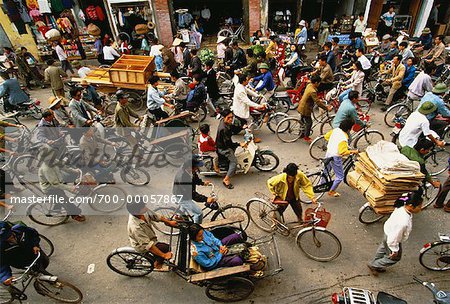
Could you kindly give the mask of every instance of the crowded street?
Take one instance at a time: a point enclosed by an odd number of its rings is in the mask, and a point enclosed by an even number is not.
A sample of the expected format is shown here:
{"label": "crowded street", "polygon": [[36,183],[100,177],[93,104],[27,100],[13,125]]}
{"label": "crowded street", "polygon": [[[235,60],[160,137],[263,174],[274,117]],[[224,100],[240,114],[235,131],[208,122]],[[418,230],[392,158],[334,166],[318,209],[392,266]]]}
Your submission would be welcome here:
{"label": "crowded street", "polygon": [[403,304],[450,304],[450,146],[450,7],[446,1],[266,0],[169,1],[77,0],[3,1],[0,13],[0,303],[200,303]]}

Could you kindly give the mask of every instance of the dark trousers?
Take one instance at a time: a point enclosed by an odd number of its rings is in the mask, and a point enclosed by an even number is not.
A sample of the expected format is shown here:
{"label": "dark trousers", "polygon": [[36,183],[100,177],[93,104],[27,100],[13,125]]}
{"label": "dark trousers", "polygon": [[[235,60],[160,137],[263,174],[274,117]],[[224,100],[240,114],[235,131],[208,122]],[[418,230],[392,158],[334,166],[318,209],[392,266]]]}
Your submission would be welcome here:
{"label": "dark trousers", "polygon": [[155,117],[157,121],[163,119],[167,118],[170,116],[165,111],[160,108],[156,108],[158,109],[148,110],[148,111],[155,116]]}
{"label": "dark trousers", "polygon": [[436,132],[441,138],[442,139],[443,132],[445,128],[446,128],[448,124],[446,121],[435,119],[434,119],[430,121],[430,129]]}
{"label": "dark trousers", "polygon": [[[298,219],[302,219],[302,207],[300,202],[295,200],[291,201],[290,200],[289,204],[292,208],[294,212]],[[282,215],[288,206],[288,204],[282,204],[284,205],[280,205],[277,207],[277,211]]]}
{"label": "dark trousers", "polygon": [[[238,255],[225,255],[227,256],[223,256],[219,263],[217,267],[229,267],[238,266],[243,264],[243,259]],[[226,246],[229,246],[243,241],[242,237],[239,233],[234,233],[222,239],[221,238],[221,243]]]}
{"label": "dark trousers", "polygon": [[74,204],[69,202],[69,198],[65,194],[64,190],[56,188],[50,188],[48,191],[47,195],[55,195],[56,199],[60,197],[64,198],[63,199],[63,203],[59,203],[58,199],[58,203],[55,204],[54,209],[61,208],[61,207],[65,209],[68,215],[72,216],[76,216],[81,214],[81,209],[77,206]]}
{"label": "dark trousers", "polygon": [[[155,245],[161,252],[166,253],[170,251],[171,249],[169,244],[160,242],[157,242]],[[156,261],[161,264],[164,262],[164,258],[161,257],[156,255],[152,254]]]}
{"label": "dark trousers", "polygon": [[67,60],[63,60],[62,62],[61,60],[61,65],[62,69],[66,72],[68,70],[70,70],[72,74],[73,72],[74,74],[74,71],[69,61]]}
{"label": "dark trousers", "polygon": [[333,83],[320,83],[320,84],[317,90],[318,90],[318,92],[328,91],[332,89],[333,87]]}
{"label": "dark trousers", "polygon": [[[439,194],[438,195],[435,205],[439,207],[443,207],[444,206],[444,202],[450,189],[450,176],[449,176],[443,185]],[[446,206],[448,208],[450,208],[450,200],[448,200]]]}
{"label": "dark trousers", "polygon": [[310,136],[313,122],[311,116],[305,116],[301,115],[301,122],[304,123],[305,127],[303,135],[304,137],[308,137]]}

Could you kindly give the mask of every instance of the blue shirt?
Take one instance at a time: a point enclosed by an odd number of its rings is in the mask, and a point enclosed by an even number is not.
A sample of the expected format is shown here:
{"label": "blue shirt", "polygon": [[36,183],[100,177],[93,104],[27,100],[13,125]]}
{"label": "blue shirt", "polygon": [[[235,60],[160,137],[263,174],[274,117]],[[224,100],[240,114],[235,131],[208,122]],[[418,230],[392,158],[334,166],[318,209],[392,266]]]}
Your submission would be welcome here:
{"label": "blue shirt", "polygon": [[8,100],[11,105],[17,105],[21,104],[30,100],[29,96],[22,90],[20,84],[16,78],[6,79],[1,85],[0,88],[0,97],[2,97],[6,94],[9,94],[9,98]]}
{"label": "blue shirt", "polygon": [[364,44],[361,38],[357,37],[355,41],[355,49],[360,49],[364,50],[365,48]]}
{"label": "blue shirt", "polygon": [[352,120],[356,123],[361,126],[363,126],[366,124],[362,121],[361,121],[358,114],[355,106],[351,101],[351,100],[347,98],[343,101],[339,107],[339,108],[332,123],[333,128],[338,128],[341,122],[347,119],[351,119]]}
{"label": "blue shirt", "polygon": [[450,112],[442,98],[436,95],[431,92],[427,92],[422,98],[421,101],[418,106],[417,109],[419,109],[422,104],[427,101],[431,101],[432,102],[437,106],[437,110],[434,112],[427,115],[426,114],[427,119],[431,121],[433,119],[439,114],[444,117],[450,117]]}
{"label": "blue shirt", "polygon": [[149,86],[148,88],[147,97],[147,106],[148,110],[155,110],[159,108],[165,103],[165,99],[162,98],[162,92],[160,92],[155,88],[153,86]]}
{"label": "blue shirt", "polygon": [[421,35],[419,39],[420,42],[424,48],[424,50],[428,50],[431,49],[432,45],[432,35],[430,34],[426,35]]}
{"label": "blue shirt", "polygon": [[330,66],[333,71],[335,70],[336,66],[335,56],[333,51],[330,50],[326,55],[327,55],[327,62]]}
{"label": "blue shirt", "polygon": [[402,83],[407,89],[413,81],[415,77],[416,68],[413,64],[410,68],[407,64],[403,64],[405,65],[405,74]]}
{"label": "blue shirt", "polygon": [[221,241],[214,236],[210,231],[203,230],[203,241],[199,242],[195,241],[192,241],[191,249],[191,253],[196,252],[196,256],[192,255],[197,263],[204,268],[208,270],[215,268],[221,260],[223,256],[219,251],[219,250],[222,245]]}
{"label": "blue shirt", "polygon": [[256,77],[254,77],[254,81],[261,81],[262,79],[262,82],[255,87],[256,91],[261,91],[264,89],[271,91],[273,90],[275,86],[272,75],[270,71],[267,71],[267,72]]}
{"label": "blue shirt", "polygon": [[296,38],[297,38],[297,44],[306,44],[307,40],[307,31],[306,27],[303,27],[300,31]]}

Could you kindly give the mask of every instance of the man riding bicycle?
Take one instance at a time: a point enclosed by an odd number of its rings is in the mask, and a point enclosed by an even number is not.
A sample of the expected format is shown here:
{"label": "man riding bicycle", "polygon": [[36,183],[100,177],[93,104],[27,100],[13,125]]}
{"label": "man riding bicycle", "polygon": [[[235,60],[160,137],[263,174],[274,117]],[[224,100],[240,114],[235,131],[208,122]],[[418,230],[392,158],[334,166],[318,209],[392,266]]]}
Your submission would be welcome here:
{"label": "man riding bicycle", "polygon": [[439,83],[434,86],[431,92],[427,92],[422,98],[418,108],[425,102],[430,101],[437,106],[436,111],[426,115],[427,118],[430,122],[430,129],[434,131],[441,137],[442,137],[444,130],[448,126],[448,121],[444,120],[437,119],[437,114],[445,118],[450,118],[450,111],[447,106],[442,97],[448,90],[447,86],[443,83]]}
{"label": "man riding bicycle", "polygon": [[272,199],[273,203],[278,205],[277,211],[281,216],[284,212],[289,204],[290,205],[297,217],[299,224],[303,223],[302,208],[300,201],[300,188],[310,200],[311,199],[313,203],[318,203],[314,193],[312,184],[305,174],[300,170],[296,164],[290,162],[286,167],[281,174],[274,176],[267,181],[267,185],[269,190],[273,195]]}
{"label": "man riding bicycle", "polygon": [[9,112],[14,111],[14,109],[22,104],[30,101],[30,97],[22,90],[19,81],[15,78],[10,78],[8,72],[1,72],[0,75],[5,81],[0,85],[0,97],[4,97],[7,93],[9,95],[8,99],[4,101],[4,108],[5,112]]}
{"label": "man riding bicycle", "polygon": [[188,214],[193,217],[194,223],[201,224],[203,218],[202,209],[195,202],[203,202],[212,209],[217,209],[217,204],[214,204],[216,198],[205,196],[197,192],[196,187],[198,185],[207,186],[211,184],[209,181],[202,181],[197,173],[199,167],[204,166],[199,155],[193,155],[192,159],[187,159],[176,175],[173,186],[173,194],[181,198],[180,203],[180,208],[183,212]]}

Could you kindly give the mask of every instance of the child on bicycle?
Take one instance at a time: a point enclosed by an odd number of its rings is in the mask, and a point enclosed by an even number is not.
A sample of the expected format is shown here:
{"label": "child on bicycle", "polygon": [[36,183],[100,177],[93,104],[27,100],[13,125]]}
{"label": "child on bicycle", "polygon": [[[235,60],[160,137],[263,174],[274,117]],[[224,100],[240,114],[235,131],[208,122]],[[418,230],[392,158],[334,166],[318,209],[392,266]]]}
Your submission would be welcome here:
{"label": "child on bicycle", "polygon": [[293,163],[289,163],[283,171],[284,172],[271,178],[267,181],[267,185],[273,196],[272,200],[274,204],[278,205],[277,211],[281,216],[284,212],[289,204],[290,205],[297,217],[299,224],[303,223],[302,210],[300,199],[300,189],[310,198],[313,203],[317,202],[313,189],[312,183],[302,171],[300,171],[297,165]]}
{"label": "child on bicycle", "polygon": [[216,152],[216,144],[214,140],[210,135],[210,126],[207,124],[202,124],[199,129],[200,130],[200,134],[198,138],[198,148],[201,155],[207,155],[213,158],[213,161],[214,171],[218,173],[220,172],[218,164],[218,156]]}

